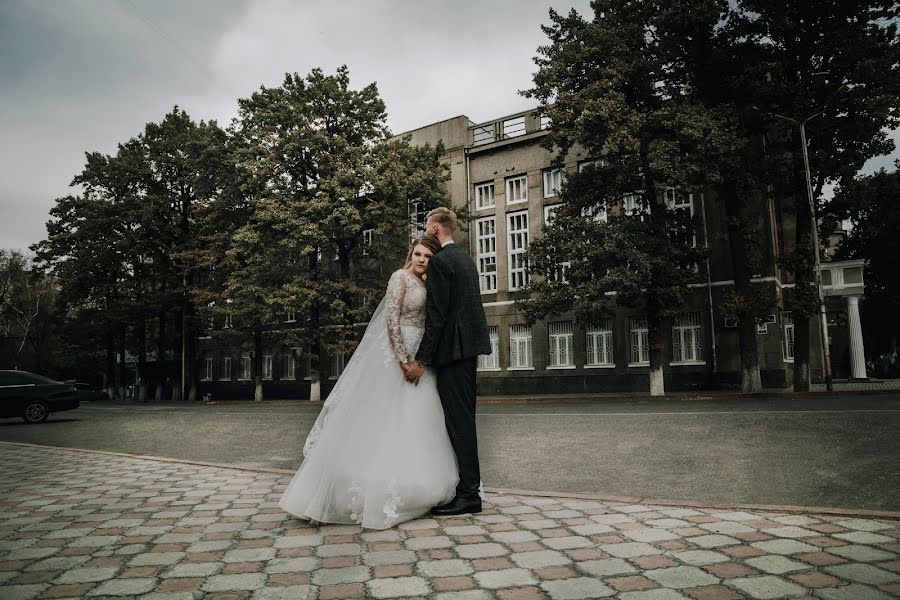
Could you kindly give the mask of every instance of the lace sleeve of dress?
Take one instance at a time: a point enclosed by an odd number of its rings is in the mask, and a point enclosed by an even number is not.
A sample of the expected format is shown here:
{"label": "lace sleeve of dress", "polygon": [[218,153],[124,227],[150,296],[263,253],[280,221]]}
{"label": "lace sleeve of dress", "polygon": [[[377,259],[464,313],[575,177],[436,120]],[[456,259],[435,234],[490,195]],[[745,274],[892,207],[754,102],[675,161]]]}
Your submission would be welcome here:
{"label": "lace sleeve of dress", "polygon": [[406,282],[402,270],[398,270],[391,276],[387,290],[386,311],[387,331],[391,346],[397,359],[402,363],[409,362],[409,356],[405,346],[400,325],[400,321],[406,290]]}

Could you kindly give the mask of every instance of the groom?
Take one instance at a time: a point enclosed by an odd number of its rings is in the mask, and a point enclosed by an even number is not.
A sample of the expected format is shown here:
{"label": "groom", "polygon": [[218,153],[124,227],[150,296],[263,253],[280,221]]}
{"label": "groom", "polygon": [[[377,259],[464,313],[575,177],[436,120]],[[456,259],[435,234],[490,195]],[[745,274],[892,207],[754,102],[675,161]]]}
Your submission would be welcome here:
{"label": "groom", "polygon": [[433,515],[452,515],[480,512],[482,508],[479,490],[481,480],[478,457],[475,419],[477,355],[492,352],[480,294],[479,277],[474,262],[467,253],[454,244],[453,235],[458,223],[455,212],[440,206],[427,214],[426,232],[437,237],[444,249],[429,259],[427,275],[427,298],[425,331],[415,360],[405,368],[407,380],[417,383],[426,366],[434,366],[436,373],[438,390],[444,411],[446,425],[457,460],[460,478],[455,497],[448,503],[431,509]]}

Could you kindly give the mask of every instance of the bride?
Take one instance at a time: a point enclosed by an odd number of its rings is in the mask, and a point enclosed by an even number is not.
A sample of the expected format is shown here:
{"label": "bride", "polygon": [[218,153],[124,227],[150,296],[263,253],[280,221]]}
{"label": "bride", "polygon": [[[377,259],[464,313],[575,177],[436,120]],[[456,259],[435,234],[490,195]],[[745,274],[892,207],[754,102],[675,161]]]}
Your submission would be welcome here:
{"label": "bride", "polygon": [[426,296],[425,279],[429,258],[442,249],[439,241],[432,235],[423,235],[412,243],[405,266],[391,276],[385,297],[375,312],[358,347],[325,403],[305,443],[304,460],[279,502],[281,508],[297,517],[325,523],[356,523],[371,529],[385,529],[427,513],[431,507],[453,499],[458,479],[456,459],[448,436],[434,373],[427,368],[418,385],[408,383],[400,366],[413,360],[424,332]]}

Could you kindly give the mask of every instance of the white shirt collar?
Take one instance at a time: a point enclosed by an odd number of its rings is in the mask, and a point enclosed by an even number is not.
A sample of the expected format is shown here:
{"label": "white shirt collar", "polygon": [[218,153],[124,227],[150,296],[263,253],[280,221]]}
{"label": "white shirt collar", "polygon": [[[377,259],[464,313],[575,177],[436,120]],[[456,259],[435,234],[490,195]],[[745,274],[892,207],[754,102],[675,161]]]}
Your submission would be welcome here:
{"label": "white shirt collar", "polygon": [[446,247],[448,245],[456,243],[453,241],[455,240],[449,240],[442,243],[442,248]]}

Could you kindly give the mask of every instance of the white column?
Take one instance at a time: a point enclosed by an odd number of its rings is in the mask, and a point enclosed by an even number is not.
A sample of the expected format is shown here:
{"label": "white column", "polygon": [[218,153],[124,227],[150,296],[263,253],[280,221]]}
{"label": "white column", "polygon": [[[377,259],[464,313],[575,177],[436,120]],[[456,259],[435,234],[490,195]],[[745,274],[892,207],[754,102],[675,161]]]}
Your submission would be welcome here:
{"label": "white column", "polygon": [[867,377],[866,372],[863,340],[858,302],[860,297],[851,295],[846,297],[848,317],[850,350],[851,368],[851,377],[855,379],[864,379]]}

